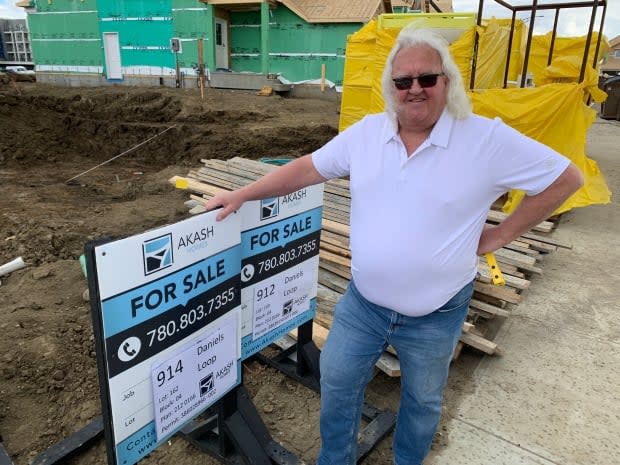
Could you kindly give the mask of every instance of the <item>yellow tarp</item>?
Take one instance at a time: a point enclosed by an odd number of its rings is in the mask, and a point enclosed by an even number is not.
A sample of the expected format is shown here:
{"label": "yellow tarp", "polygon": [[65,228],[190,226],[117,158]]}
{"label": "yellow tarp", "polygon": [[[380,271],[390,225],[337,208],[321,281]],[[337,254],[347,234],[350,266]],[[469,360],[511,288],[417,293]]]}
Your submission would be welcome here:
{"label": "yellow tarp", "polygon": [[[581,84],[549,84],[541,87],[508,89],[491,89],[469,94],[476,114],[491,117],[499,116],[507,124],[532,138],[545,144],[572,160],[584,175],[585,180],[584,185],[555,212],[562,213],[573,208],[596,204],[609,203],[611,194],[596,162],[585,156],[585,135],[596,117],[596,112],[583,103],[584,90]],[[511,191],[503,209],[507,214],[514,210],[525,194],[520,191]]]}
{"label": "yellow tarp", "polygon": [[[507,53],[510,36],[511,20],[505,19],[491,19],[483,22],[482,26],[477,27],[479,39],[478,53],[474,88],[478,89],[503,88]],[[519,20],[515,24],[512,40],[509,69],[507,81],[517,82],[521,72],[527,35],[527,29],[523,22]],[[466,83],[469,87],[470,79],[470,71],[469,61],[462,64],[469,69]],[[467,42],[471,41],[468,37]]]}
{"label": "yellow tarp", "polygon": [[[564,67],[564,72],[569,72],[570,74],[563,74],[563,82],[578,82],[579,74],[586,43],[587,36],[582,36],[578,37],[556,37],[554,44],[554,48],[551,65],[567,60],[576,65],[574,69],[576,72],[568,70]],[[552,36],[551,32],[540,36],[533,36],[530,56],[528,64],[528,73],[532,73],[535,85],[542,85],[540,78],[547,74],[547,69],[548,55]],[[587,63],[588,65],[587,69],[593,70],[594,55],[596,51],[596,46],[598,39],[598,32],[593,32],[591,39]],[[601,40],[598,56],[599,61],[608,51],[609,48],[606,40]]]}
{"label": "yellow tarp", "polygon": [[[463,32],[450,46],[450,50],[462,74],[465,85],[469,85],[475,30],[480,35],[475,92],[469,92],[475,113],[489,117],[499,117],[508,124],[523,133],[551,147],[571,159],[583,172],[585,179],[584,186],[566,201],[555,213],[561,213],[576,207],[609,203],[611,194],[595,161],[588,158],[585,153],[586,134],[597,114],[584,103],[590,98],[595,101],[602,101],[607,95],[597,88],[597,73],[592,67],[588,67],[584,83],[577,84],[581,61],[575,54],[583,50],[584,38],[555,42],[562,44],[555,53],[550,67],[540,66],[542,54],[538,52],[534,60],[535,81],[547,84],[532,88],[502,89],[510,24],[509,20],[490,19],[479,27],[473,26]],[[340,123],[341,131],[366,115],[383,111],[384,104],[382,96],[381,77],[386,59],[400,29],[393,27],[383,28],[373,20],[351,37],[347,45]],[[508,80],[515,81],[520,73],[525,45],[526,29],[521,23],[514,33]],[[515,191],[510,193],[503,211],[512,212],[524,194]],[[533,41],[533,48],[545,45],[543,41]],[[441,14],[449,28],[449,15]],[[593,38],[591,48],[595,46],[597,38]]]}

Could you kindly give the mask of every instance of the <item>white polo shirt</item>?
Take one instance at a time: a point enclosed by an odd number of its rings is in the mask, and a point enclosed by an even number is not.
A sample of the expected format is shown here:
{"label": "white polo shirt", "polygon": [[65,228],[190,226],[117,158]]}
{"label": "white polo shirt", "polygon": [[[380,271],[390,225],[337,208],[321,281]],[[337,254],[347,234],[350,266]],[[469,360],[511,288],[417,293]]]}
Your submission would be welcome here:
{"label": "white polo shirt", "polygon": [[337,136],[311,155],[319,174],[328,179],[350,175],[351,192],[350,245],[352,256],[352,274],[357,288],[367,300],[406,315],[421,316],[432,312],[443,305],[476,275],[478,258],[476,250],[489,208],[499,196],[512,189],[522,189],[529,195],[535,195],[547,188],[569,165],[569,160],[546,146],[521,134],[498,119],[493,120],[475,115],[463,120],[456,120],[445,110],[425,142],[409,158],[395,126],[384,113],[367,116]]}

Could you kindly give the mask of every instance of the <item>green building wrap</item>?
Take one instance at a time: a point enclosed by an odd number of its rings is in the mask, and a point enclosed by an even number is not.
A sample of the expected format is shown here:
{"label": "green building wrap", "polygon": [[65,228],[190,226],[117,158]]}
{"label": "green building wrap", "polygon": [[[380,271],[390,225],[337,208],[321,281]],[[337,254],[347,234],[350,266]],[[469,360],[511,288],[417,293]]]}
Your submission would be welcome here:
{"label": "green building wrap", "polygon": [[[281,4],[261,14],[261,4],[257,2],[255,11],[230,11],[196,0],[47,0],[35,0],[27,13],[36,70],[40,72],[79,74],[84,73],[103,75],[109,80],[122,79],[126,76],[175,76],[177,67],[185,76],[195,76],[201,60],[211,72],[221,64],[216,58],[216,42],[221,45],[223,32],[228,38],[228,58],[224,67],[233,71],[277,74],[291,82],[319,79],[324,65],[327,79],[337,85],[342,85],[346,39],[361,27],[362,23],[309,23]],[[172,39],[178,43],[179,49],[173,52]],[[198,56],[200,39],[202,43],[203,57]],[[262,44],[266,44],[268,56],[263,56]],[[261,22],[268,22],[266,36]],[[222,31],[218,21],[226,26],[226,31]]]}
{"label": "green building wrap", "polygon": [[[270,49],[269,54],[269,73],[278,74],[292,82],[321,78],[321,66],[325,64],[327,79],[338,85],[342,85],[346,42],[347,37],[360,29],[363,23],[309,23],[282,5],[270,11],[269,34]],[[231,67],[233,71],[261,71],[260,11],[231,13],[230,29],[231,33]]]}
{"label": "green building wrap", "polygon": [[196,74],[200,60],[198,54],[198,41],[203,40],[203,54],[202,59],[203,63],[208,63],[213,60],[213,51],[210,51],[209,45],[213,31],[213,8],[204,3],[193,0],[173,0],[173,7],[172,11],[173,23],[173,37],[178,38],[182,47],[178,54],[179,66],[186,74]]}
{"label": "green building wrap", "polygon": [[[175,74],[175,58],[170,48],[170,40],[173,31],[172,20],[172,0],[150,0],[146,1],[126,0],[98,0],[99,20],[99,28],[102,36],[106,34],[113,40],[116,36],[120,50],[120,64],[122,71],[122,75],[137,75],[166,76]],[[113,77],[108,69],[108,60],[105,60],[104,73],[109,79]],[[104,56],[106,52],[104,43]]]}
{"label": "green building wrap", "polygon": [[102,68],[101,36],[99,32],[96,0],[85,0],[80,2],[66,1],[55,1],[50,3],[46,0],[36,0],[34,2],[35,11],[28,13],[28,20],[33,56],[37,71],[44,71],[76,73],[102,73]]}

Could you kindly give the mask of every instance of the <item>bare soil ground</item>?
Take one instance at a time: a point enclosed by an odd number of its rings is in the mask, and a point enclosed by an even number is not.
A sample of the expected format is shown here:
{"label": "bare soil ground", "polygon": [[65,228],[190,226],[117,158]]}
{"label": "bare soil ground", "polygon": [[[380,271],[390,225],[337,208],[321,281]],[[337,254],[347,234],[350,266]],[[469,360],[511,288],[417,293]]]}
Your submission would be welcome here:
{"label": "bare soil ground", "polygon": [[[257,96],[250,92],[209,90],[203,102],[197,90],[111,87],[91,89],[60,88],[34,84],[0,87],[0,265],[21,255],[29,267],[0,278],[0,436],[16,465],[28,464],[32,458],[93,420],[100,413],[99,386],[89,303],[81,297],[87,285],[78,261],[85,243],[95,238],[128,236],[187,216],[187,193],[176,190],[167,183],[168,178],[200,166],[200,158],[299,156],[315,149],[336,135],[339,105],[330,101]],[[245,383],[273,437],[311,464],[318,450],[318,395],[274,370],[253,361],[245,366]],[[145,464],[213,464],[218,463],[177,437],[145,459]],[[372,381],[368,396],[377,407],[398,408],[398,380],[380,374]],[[468,384],[470,368],[478,356],[469,352],[453,366],[447,402],[455,402]],[[103,440],[67,463],[75,464],[106,464],[105,445]],[[392,463],[389,438],[373,452],[366,463],[382,465]],[[72,181],[65,181],[116,156],[172,126],[170,130],[133,151]],[[437,448],[443,442],[438,434]]]}

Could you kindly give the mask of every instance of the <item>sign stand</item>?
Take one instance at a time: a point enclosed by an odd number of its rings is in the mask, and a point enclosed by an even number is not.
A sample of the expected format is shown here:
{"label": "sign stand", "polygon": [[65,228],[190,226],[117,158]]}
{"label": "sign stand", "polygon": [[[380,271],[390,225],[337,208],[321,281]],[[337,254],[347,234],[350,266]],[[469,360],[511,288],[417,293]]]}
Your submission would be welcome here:
{"label": "sign stand", "polygon": [[[263,362],[275,368],[309,388],[320,394],[320,366],[319,361],[320,351],[312,340],[312,319],[298,327],[298,338],[296,343],[278,354],[272,358],[267,357],[259,353],[255,356]],[[375,446],[394,429],[397,415],[389,409],[380,410],[365,402],[362,409],[362,416],[369,424],[360,432],[357,453],[357,463],[362,462]]]}
{"label": "sign stand", "polygon": [[212,456],[222,463],[229,465],[244,465],[248,464],[259,465],[303,465],[302,461],[289,451],[273,440],[243,384],[241,384],[222,398],[213,408],[208,411],[214,414],[206,420],[200,421],[195,420],[181,430],[180,434],[188,441],[201,450]]}
{"label": "sign stand", "polygon": [[115,241],[104,239],[86,244],[85,251],[100,382],[103,417],[102,425],[105,432],[108,461],[111,465],[135,464],[173,435],[178,434],[223,463],[239,465],[303,465],[297,457],[274,441],[243,385],[241,350],[241,299],[240,278],[241,254],[239,217],[231,216],[225,221],[217,222],[213,211],[173,224]]}
{"label": "sign stand", "polygon": [[[227,465],[244,465],[250,463],[258,465],[300,465],[304,464],[296,456],[273,440],[251,399],[243,384],[226,394],[209,412],[214,414],[206,420],[200,421],[195,420],[180,431],[179,435],[199,449]],[[85,427],[37,456],[33,460],[32,465],[53,465],[62,463],[89,447],[101,437],[104,428],[102,417],[99,416]],[[14,465],[8,454],[0,442],[0,465]],[[217,431],[224,433],[218,435]]]}
{"label": "sign stand", "polygon": [[3,445],[1,435],[0,437],[0,465],[13,465],[13,461],[12,461],[10,456]]}
{"label": "sign stand", "polygon": [[[102,436],[103,430],[103,421],[101,416],[98,416],[90,423],[78,431],[36,456],[31,463],[33,465],[50,465],[66,463],[67,460],[93,445]],[[0,465],[4,465],[2,461],[0,459]]]}

